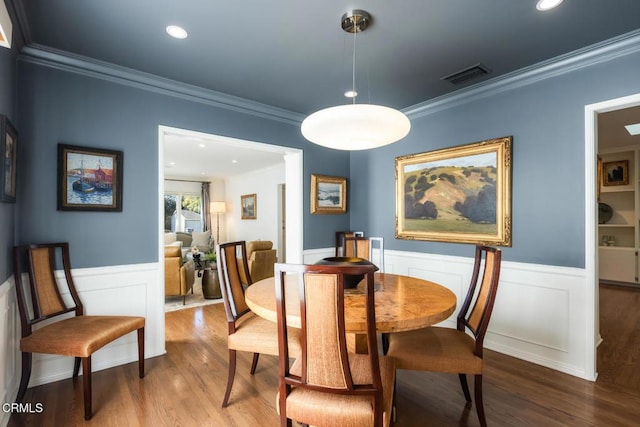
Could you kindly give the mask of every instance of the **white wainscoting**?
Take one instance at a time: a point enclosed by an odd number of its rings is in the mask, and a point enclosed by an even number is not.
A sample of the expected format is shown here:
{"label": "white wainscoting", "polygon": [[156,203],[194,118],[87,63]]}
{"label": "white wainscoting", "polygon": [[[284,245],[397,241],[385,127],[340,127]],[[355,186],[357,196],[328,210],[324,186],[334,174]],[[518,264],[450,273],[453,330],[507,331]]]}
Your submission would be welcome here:
{"label": "white wainscoting", "polygon": [[[503,261],[497,298],[484,347],[585,379],[594,380],[586,367],[588,325],[595,314],[586,312],[585,303],[587,282],[584,269],[510,262]],[[439,283],[456,293],[459,307],[466,294],[473,266],[473,258],[459,257],[389,250],[385,250],[385,272],[417,277]],[[313,263],[317,260],[334,254],[333,247],[304,251],[304,263]],[[455,327],[456,312],[449,318],[440,325]]]}
{"label": "white wainscoting", "polygon": [[[145,332],[145,359],[165,354],[163,285],[159,276],[159,263],[141,264],[80,269],[73,269],[72,273],[76,287],[84,304],[86,314],[140,315],[146,317]],[[15,398],[20,379],[21,363],[19,348],[20,324],[15,295],[15,285],[12,277],[0,287],[0,318],[2,322],[0,329],[0,360],[3,364],[5,370],[0,372],[0,383],[3,387],[3,402],[12,402]],[[113,342],[96,352],[92,358],[92,367],[94,372],[116,366],[137,361],[137,334],[132,333]],[[30,387],[71,378],[73,369],[73,359],[68,357],[34,354],[30,383]],[[61,279],[64,273],[60,271],[57,275]]]}

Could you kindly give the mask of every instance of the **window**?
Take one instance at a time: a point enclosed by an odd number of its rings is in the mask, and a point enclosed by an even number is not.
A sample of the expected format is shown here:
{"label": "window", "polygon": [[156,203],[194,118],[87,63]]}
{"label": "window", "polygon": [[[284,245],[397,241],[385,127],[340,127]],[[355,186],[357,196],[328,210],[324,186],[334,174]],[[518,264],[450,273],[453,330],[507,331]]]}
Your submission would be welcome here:
{"label": "window", "polygon": [[164,227],[166,231],[177,232],[177,231],[190,232],[199,232],[203,231],[202,205],[200,194],[180,193],[165,193],[164,200]]}

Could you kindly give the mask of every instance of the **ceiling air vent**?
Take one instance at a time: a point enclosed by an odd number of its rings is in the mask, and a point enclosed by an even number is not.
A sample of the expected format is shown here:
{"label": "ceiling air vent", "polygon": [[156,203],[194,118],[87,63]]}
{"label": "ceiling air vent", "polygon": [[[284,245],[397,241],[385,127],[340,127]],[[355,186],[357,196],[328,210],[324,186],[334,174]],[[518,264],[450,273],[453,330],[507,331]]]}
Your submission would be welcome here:
{"label": "ceiling air vent", "polygon": [[443,77],[441,77],[441,80],[445,80],[453,84],[461,84],[469,81],[489,74],[491,70],[479,63],[467,68]]}

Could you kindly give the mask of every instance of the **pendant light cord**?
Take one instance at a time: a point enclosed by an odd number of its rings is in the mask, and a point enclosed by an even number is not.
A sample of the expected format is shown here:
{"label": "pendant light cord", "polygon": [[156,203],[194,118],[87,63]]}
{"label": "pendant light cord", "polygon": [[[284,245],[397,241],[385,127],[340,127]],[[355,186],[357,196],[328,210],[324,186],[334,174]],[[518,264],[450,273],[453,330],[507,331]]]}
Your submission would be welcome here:
{"label": "pendant light cord", "polygon": [[[356,104],[356,92],[357,94],[355,87],[355,77],[356,55],[356,45],[357,25],[354,32],[353,54],[353,58],[352,77],[352,91],[354,96],[352,98],[352,104]],[[355,21],[354,24],[355,26]]]}

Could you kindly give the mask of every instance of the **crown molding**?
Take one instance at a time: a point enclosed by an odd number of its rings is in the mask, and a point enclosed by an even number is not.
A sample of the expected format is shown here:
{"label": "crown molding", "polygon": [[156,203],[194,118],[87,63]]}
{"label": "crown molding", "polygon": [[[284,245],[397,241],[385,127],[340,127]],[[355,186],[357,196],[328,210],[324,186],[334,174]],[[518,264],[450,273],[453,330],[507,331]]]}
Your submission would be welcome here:
{"label": "crown molding", "polygon": [[208,105],[297,126],[302,122],[304,115],[253,101],[165,78],[83,56],[74,54],[37,44],[30,44],[21,50],[18,60],[108,81]]}
{"label": "crown molding", "polygon": [[414,119],[494,95],[506,91],[532,84],[539,81],[558,76],[640,51],[640,29],[625,34],[518,70],[490,80],[406,108],[402,110],[410,119]]}
{"label": "crown molding", "polygon": [[[187,100],[297,126],[301,125],[304,115],[253,101],[146,73],[79,55],[73,54],[37,44],[30,44],[22,49],[18,59],[27,62],[101,79]],[[533,65],[454,92],[413,105],[402,110],[411,120],[534,83],[640,51],[640,29],[622,35]]]}

